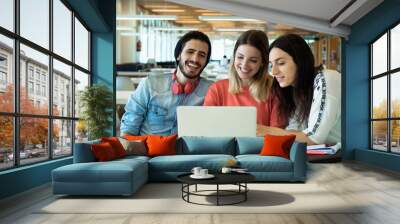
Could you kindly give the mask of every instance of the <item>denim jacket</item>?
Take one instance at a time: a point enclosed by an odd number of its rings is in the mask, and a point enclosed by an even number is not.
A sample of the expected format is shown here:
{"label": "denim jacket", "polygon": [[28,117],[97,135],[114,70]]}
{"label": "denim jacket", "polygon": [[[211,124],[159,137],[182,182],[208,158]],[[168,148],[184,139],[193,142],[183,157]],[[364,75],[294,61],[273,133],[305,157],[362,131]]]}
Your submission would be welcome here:
{"label": "denim jacket", "polygon": [[187,105],[188,106],[199,106],[203,105],[204,98],[207,91],[212,82],[201,77],[199,84],[191,94],[183,94],[177,95],[173,94],[171,89],[172,83],[172,74],[150,74],[148,77],[143,79],[139,84],[136,90],[131,94],[125,107],[125,111],[126,111],[121,120],[121,133],[136,135],[146,135],[150,134],[161,135],[168,135],[177,133],[177,125],[176,110],[177,106]]}

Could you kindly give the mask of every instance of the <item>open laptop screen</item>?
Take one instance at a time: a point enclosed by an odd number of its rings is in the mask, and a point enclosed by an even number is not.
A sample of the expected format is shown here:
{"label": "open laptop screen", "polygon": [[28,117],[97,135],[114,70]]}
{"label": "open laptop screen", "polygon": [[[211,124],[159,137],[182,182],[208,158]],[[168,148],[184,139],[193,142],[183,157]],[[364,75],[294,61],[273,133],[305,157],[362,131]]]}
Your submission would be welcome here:
{"label": "open laptop screen", "polygon": [[179,106],[177,109],[177,114],[178,136],[196,136],[219,137],[256,137],[256,107],[234,106]]}

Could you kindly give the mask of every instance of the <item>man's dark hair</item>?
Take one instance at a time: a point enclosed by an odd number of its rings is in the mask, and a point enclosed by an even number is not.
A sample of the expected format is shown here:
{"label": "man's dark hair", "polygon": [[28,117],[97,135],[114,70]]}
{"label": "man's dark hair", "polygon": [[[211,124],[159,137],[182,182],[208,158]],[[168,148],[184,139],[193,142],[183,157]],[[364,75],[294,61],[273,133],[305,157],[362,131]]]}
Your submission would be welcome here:
{"label": "man's dark hair", "polygon": [[199,31],[191,31],[187,33],[180,38],[176,45],[174,53],[176,63],[178,64],[178,58],[182,51],[185,46],[186,42],[187,42],[193,39],[199,40],[203,42],[207,43],[208,47],[207,59],[206,64],[209,62],[211,54],[211,43],[207,35]]}

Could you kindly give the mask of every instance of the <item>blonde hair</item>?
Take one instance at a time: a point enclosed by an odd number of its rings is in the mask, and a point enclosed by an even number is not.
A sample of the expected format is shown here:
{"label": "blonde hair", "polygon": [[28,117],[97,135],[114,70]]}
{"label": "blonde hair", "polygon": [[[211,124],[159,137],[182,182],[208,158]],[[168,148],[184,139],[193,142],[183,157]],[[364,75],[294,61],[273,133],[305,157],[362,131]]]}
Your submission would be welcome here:
{"label": "blonde hair", "polygon": [[268,74],[268,63],[269,59],[268,48],[269,47],[267,35],[262,31],[256,30],[248,30],[241,35],[238,39],[235,45],[234,51],[234,55],[233,60],[230,66],[228,77],[229,81],[229,87],[228,91],[233,94],[237,94],[243,91],[243,82],[239,76],[234,66],[236,55],[237,48],[241,45],[246,44],[250,45],[256,48],[260,51],[261,55],[261,65],[259,71],[253,76],[249,82],[249,88],[250,94],[254,97],[257,102],[264,101],[266,100],[269,94],[269,91],[272,85],[273,78]]}

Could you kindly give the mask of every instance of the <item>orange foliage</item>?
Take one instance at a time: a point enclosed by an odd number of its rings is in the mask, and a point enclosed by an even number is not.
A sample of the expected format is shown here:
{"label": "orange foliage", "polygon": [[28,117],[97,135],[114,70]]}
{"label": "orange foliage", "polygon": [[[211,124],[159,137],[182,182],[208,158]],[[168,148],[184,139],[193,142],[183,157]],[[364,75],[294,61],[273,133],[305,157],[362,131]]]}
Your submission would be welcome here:
{"label": "orange foliage", "polygon": [[[21,117],[20,120],[20,148],[23,149],[25,145],[34,144],[46,144],[48,137],[48,118],[43,118]],[[3,147],[8,148],[13,146],[13,116],[0,116],[0,146]],[[21,113],[26,114],[36,114],[47,115],[48,106],[42,106],[47,104],[36,105],[30,100],[25,88],[21,87],[20,90],[20,105]],[[0,111],[5,112],[13,112],[14,102],[13,91],[13,86],[9,84],[5,93],[0,93]],[[53,138],[58,137],[59,133],[59,128],[57,125],[53,125]],[[59,114],[59,110],[55,110],[55,114]]]}

